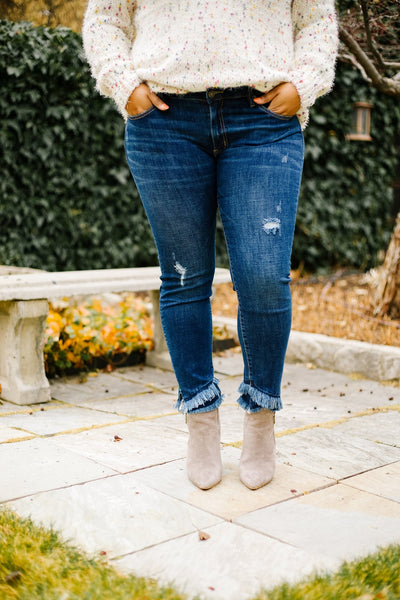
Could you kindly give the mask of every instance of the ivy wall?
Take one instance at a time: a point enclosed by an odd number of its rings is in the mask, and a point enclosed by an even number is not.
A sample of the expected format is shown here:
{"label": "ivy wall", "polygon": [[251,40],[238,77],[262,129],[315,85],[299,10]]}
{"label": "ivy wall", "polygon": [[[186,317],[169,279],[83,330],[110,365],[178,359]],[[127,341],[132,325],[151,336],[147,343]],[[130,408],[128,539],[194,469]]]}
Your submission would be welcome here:
{"label": "ivy wall", "polygon": [[[50,29],[34,28],[31,24],[0,22],[0,263],[56,270],[123,267],[156,264],[156,251],[145,215],[125,161],[123,145],[124,123],[111,102],[97,95],[83,55],[80,36],[65,28]],[[293,254],[293,266],[303,263],[308,270],[319,270],[339,265],[363,269],[376,265],[379,251],[387,247],[393,225],[393,191],[391,186],[399,162],[395,142],[399,134],[400,116],[399,102],[375,92],[349,66],[339,65],[334,91],[330,95],[320,99],[312,110],[311,122],[306,131],[306,157]],[[352,103],[359,100],[373,102],[372,131],[373,142],[350,142],[345,139],[351,124]],[[226,250],[220,229],[217,248],[218,264],[226,265]]]}

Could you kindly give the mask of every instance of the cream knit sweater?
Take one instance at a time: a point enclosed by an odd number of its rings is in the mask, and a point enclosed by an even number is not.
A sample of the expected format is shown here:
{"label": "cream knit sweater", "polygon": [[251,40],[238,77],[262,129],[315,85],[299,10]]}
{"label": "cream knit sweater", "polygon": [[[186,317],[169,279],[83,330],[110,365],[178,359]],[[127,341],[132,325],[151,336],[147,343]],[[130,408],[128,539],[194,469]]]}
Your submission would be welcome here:
{"label": "cream knit sweater", "polygon": [[145,81],[154,92],[184,93],[190,91],[203,91],[211,87],[251,86],[261,91],[267,91],[282,82],[291,81],[297,88],[301,101],[298,117],[304,128],[308,118],[308,109],[319,96],[327,92],[332,86],[337,46],[337,26],[333,0],[89,0],[83,27],[84,49],[99,91],[114,99],[121,113],[126,117],[125,105],[133,89]]}

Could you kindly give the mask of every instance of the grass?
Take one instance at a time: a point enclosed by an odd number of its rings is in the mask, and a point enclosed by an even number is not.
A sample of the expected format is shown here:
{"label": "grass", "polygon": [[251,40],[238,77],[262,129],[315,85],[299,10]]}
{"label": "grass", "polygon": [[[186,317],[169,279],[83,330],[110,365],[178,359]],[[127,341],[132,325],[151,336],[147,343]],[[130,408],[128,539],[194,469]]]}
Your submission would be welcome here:
{"label": "grass", "polygon": [[0,600],[157,600],[184,600],[185,596],[179,594],[170,588],[161,588],[154,581],[132,576],[124,576],[118,573],[101,558],[91,558],[80,552],[70,544],[65,544],[57,533],[34,525],[31,520],[20,518],[8,511],[0,510]]}
{"label": "grass", "polygon": [[315,576],[293,586],[286,584],[277,587],[273,590],[259,594],[254,600],[372,600],[400,600],[400,546],[392,545],[362,559],[348,563],[344,563],[338,571],[331,575]]}
{"label": "grass", "polygon": [[[63,541],[56,532],[34,525],[30,519],[24,519],[7,510],[0,510],[0,600],[185,600],[185,596],[178,593],[169,587],[161,587],[152,580],[119,574],[102,558],[91,558]],[[390,546],[361,560],[343,564],[335,574],[311,577],[295,585],[284,584],[256,596],[253,600],[400,600],[400,546]]]}

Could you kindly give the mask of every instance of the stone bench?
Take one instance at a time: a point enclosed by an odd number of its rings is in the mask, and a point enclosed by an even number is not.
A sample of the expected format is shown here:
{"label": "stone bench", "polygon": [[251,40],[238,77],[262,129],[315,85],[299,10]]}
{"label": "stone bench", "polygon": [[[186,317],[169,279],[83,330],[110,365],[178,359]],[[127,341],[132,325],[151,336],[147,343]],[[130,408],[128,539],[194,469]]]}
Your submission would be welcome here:
{"label": "stone bench", "polygon": [[[11,402],[22,405],[46,402],[50,400],[50,386],[45,374],[43,355],[43,341],[49,307],[48,299],[86,295],[86,296],[112,292],[149,292],[152,300],[154,324],[154,349],[149,355],[165,355],[166,347],[160,321],[159,308],[160,267],[136,268],[61,272],[39,272],[5,275],[0,275],[0,397]],[[230,272],[226,269],[216,269],[214,280],[214,284],[230,282]]]}

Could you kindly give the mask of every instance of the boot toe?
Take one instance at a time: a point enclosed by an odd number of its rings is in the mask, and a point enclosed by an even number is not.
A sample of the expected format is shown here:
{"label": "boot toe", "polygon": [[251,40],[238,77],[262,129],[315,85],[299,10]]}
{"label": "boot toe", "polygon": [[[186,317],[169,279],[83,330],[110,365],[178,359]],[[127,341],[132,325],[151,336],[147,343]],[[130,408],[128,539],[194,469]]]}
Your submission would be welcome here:
{"label": "boot toe", "polygon": [[265,472],[260,472],[259,468],[249,469],[248,467],[244,469],[240,469],[240,479],[243,484],[248,488],[252,490],[258,489],[270,483],[273,477],[273,473],[269,471]]}
{"label": "boot toe", "polygon": [[191,482],[197,487],[203,490],[207,490],[212,488],[220,482],[222,478],[222,469],[206,469],[198,469],[188,470],[188,477]]}

